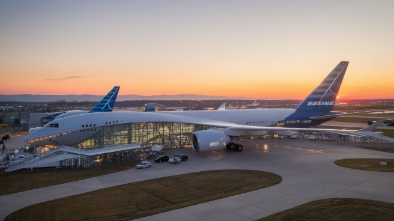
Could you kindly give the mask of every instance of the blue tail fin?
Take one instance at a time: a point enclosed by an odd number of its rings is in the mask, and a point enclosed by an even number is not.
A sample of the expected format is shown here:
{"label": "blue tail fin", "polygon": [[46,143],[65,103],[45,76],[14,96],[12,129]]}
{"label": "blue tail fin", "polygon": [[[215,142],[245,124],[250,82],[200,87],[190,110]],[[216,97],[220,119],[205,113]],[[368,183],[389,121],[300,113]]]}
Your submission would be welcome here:
{"label": "blue tail fin", "polygon": [[334,117],[334,113],[330,113],[334,106],[341,84],[349,63],[348,61],[341,61],[328,75],[296,109],[295,113],[289,116],[286,120],[300,120],[313,119],[313,117],[326,116],[332,115]]}
{"label": "blue tail fin", "polygon": [[98,112],[111,112],[113,108],[120,88],[119,86],[115,86],[92,110],[90,110],[89,113]]}

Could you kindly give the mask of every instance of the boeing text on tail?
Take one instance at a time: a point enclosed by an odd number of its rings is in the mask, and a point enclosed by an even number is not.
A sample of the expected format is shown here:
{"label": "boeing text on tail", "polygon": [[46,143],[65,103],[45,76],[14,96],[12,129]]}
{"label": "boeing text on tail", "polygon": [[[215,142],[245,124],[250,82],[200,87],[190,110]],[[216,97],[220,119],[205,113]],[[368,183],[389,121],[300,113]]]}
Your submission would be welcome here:
{"label": "boeing text on tail", "polygon": [[285,126],[304,126],[306,125],[311,126],[318,125],[339,115],[344,114],[340,112],[332,112],[334,106],[345,74],[349,63],[348,61],[341,61],[328,75],[304,100],[296,109],[297,110],[285,119],[288,122],[297,121],[294,123],[286,123]]}

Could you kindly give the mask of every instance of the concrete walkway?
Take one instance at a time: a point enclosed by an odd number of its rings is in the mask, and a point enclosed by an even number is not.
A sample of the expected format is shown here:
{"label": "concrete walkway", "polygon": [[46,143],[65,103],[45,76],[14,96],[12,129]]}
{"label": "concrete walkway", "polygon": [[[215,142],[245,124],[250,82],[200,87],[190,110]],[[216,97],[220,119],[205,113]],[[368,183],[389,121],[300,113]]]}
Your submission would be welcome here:
{"label": "concrete walkway", "polygon": [[178,165],[171,165],[166,163],[154,164],[152,168],[141,170],[133,169],[99,177],[43,188],[8,195],[0,196],[0,219],[4,219],[9,214],[21,208],[34,204],[50,200],[132,182],[173,175],[207,170],[228,169],[246,169],[261,170],[274,173],[282,176],[283,180],[280,184],[267,188],[223,199],[213,201],[138,219],[139,221],[178,220],[255,220],[314,200],[337,197],[345,197],[369,199],[394,203],[394,173],[389,173],[354,170],[337,166],[333,162],[338,159],[351,158],[394,158],[394,154],[351,147],[346,144],[328,141],[285,140],[270,140],[248,141],[243,142],[245,148],[243,152],[223,151],[204,153],[197,153],[189,149],[176,149],[168,151],[170,156],[176,153],[186,153],[190,156],[189,160]]}

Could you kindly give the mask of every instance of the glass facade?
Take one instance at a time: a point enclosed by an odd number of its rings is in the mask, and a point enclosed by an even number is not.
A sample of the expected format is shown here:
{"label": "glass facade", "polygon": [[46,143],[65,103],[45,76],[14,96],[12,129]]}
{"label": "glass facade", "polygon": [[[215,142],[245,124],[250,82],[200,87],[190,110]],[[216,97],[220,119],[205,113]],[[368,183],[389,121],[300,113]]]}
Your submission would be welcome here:
{"label": "glass facade", "polygon": [[147,122],[145,123],[134,123],[126,124],[110,125],[99,128],[98,133],[79,144],[78,146],[82,148],[96,148],[113,145],[129,144],[137,142],[140,142],[142,146],[148,145],[159,144],[163,145],[169,148],[187,147],[191,147],[191,136],[194,131],[210,129],[209,127],[200,125],[168,122]]}

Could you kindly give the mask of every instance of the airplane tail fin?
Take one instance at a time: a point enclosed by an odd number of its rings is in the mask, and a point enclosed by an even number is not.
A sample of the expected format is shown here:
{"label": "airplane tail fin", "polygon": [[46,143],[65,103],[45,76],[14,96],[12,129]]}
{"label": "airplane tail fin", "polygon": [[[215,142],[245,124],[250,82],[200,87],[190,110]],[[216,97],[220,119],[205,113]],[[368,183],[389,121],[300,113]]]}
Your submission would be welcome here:
{"label": "airplane tail fin", "polygon": [[341,61],[327,76],[305,99],[296,109],[296,112],[291,116],[287,119],[313,119],[313,117],[325,116],[329,118],[334,113],[330,113],[332,110],[336,101],[337,96],[343,79],[349,63],[348,61]]}
{"label": "airplane tail fin", "polygon": [[337,95],[339,91],[341,84],[349,63],[348,61],[341,61],[329,74],[312,92],[298,107],[297,110],[306,111],[324,112],[328,112],[332,110],[336,101]]}
{"label": "airplane tail fin", "polygon": [[225,110],[226,108],[226,103],[224,103],[216,110]]}
{"label": "airplane tail fin", "polygon": [[89,113],[98,112],[108,112],[112,111],[120,88],[119,86],[115,86],[92,110],[90,110]]}

